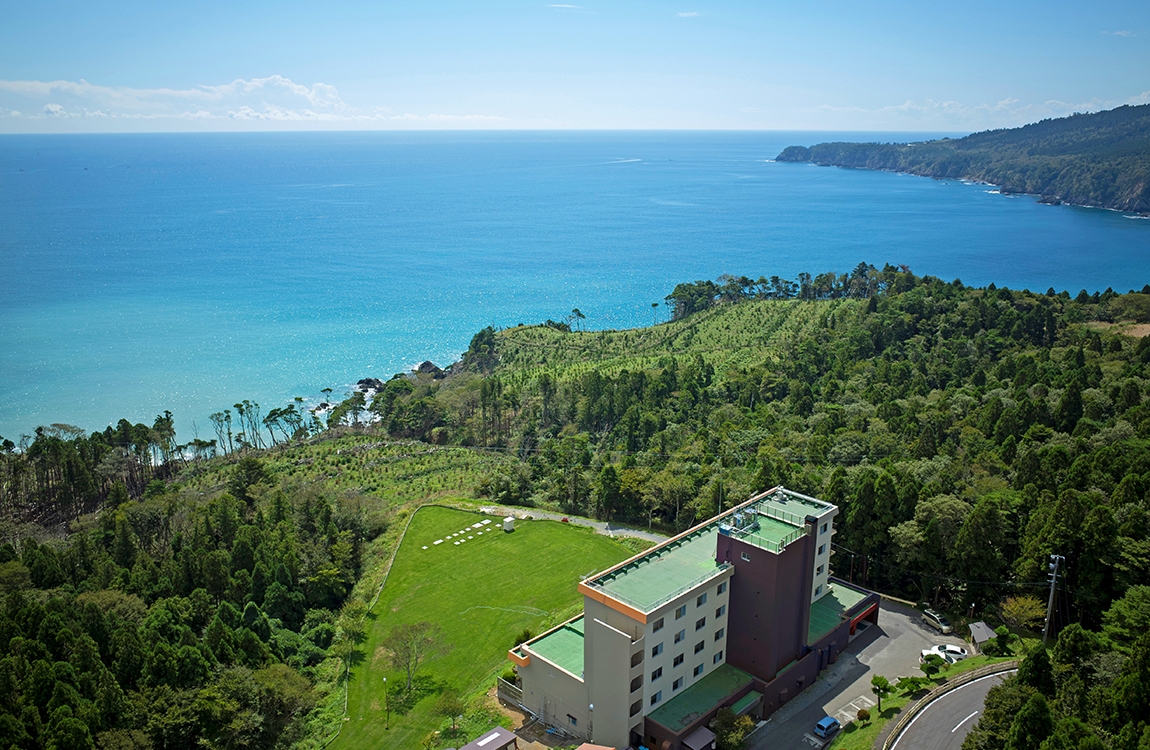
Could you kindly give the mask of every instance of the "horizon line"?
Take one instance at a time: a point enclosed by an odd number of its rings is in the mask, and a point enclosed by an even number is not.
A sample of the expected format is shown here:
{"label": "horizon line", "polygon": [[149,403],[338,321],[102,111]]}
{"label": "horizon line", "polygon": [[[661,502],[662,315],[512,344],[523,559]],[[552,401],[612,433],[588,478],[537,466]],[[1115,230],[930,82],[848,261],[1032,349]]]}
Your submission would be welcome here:
{"label": "horizon line", "polygon": [[[215,135],[240,134],[374,133],[466,133],[471,134],[494,133],[813,133],[932,133],[944,134],[965,133],[970,134],[987,131],[918,129],[876,129],[872,128],[856,129],[832,128],[677,128],[673,127],[633,128],[625,127],[611,128],[510,128],[316,128],[170,130],[89,130],[67,131],[0,131],[0,137],[9,136],[125,135]],[[995,128],[987,130],[1016,129],[1012,128]]]}

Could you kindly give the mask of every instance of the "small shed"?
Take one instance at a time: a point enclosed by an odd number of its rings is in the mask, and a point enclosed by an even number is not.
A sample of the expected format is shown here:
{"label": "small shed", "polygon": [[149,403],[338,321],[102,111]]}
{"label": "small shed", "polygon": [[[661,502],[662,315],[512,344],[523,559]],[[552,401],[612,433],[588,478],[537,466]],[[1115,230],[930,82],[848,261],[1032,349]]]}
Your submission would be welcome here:
{"label": "small shed", "polygon": [[701,726],[694,732],[683,740],[682,747],[691,750],[714,750],[716,736],[711,730],[704,726]]}
{"label": "small shed", "polygon": [[508,516],[503,519],[503,531],[508,532],[514,531],[514,517]]}
{"label": "small shed", "polygon": [[482,735],[477,739],[463,746],[459,750],[514,750],[518,747],[516,735],[508,730],[497,726]]}
{"label": "small shed", "polygon": [[970,624],[969,628],[972,642],[977,650],[981,653],[983,644],[996,638],[996,632],[983,621]]}

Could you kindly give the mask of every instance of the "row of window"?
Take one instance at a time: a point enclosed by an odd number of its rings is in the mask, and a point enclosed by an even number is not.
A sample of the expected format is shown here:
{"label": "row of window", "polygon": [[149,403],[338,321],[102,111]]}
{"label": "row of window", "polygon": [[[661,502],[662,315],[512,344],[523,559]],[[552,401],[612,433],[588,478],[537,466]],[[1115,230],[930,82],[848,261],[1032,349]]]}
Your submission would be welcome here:
{"label": "row of window", "polygon": [[[651,656],[656,657],[663,653],[663,641],[651,648]],[[686,629],[682,629],[674,635],[673,641],[676,645],[685,639]],[[716,607],[715,614],[716,619],[723,617],[726,611],[726,604]],[[641,652],[636,652],[632,657],[631,667],[637,666],[642,660]],[[696,620],[695,627],[695,631],[701,630],[706,624],[706,617]],[[722,636],[717,634],[716,640]],[[720,633],[724,632],[722,628],[718,632]]]}
{"label": "row of window", "polygon": [[[677,691],[683,687],[685,681],[685,677],[678,677],[672,684],[672,692]],[[650,705],[654,706],[662,701],[662,691],[660,690],[653,694],[650,699]],[[704,673],[704,664],[700,663],[693,669],[693,677],[698,677]],[[633,716],[639,712],[641,705],[641,701],[637,701],[631,705],[631,711],[630,715]],[[713,656],[713,664],[717,665],[723,660],[723,651],[720,651]],[[681,662],[682,656],[676,658]]]}
{"label": "row of window", "polygon": [[[650,681],[653,682],[661,678],[663,671],[663,667],[658,667],[650,673]],[[641,675],[634,678],[631,683],[631,692],[638,690],[642,685],[642,677]],[[682,664],[684,660],[684,654],[679,654],[673,659],[672,668],[676,668]],[[721,641],[725,634],[725,628],[720,628],[714,634],[713,638],[715,642]],[[695,644],[693,653],[697,654],[705,649],[705,640]],[[715,664],[722,658],[722,650],[715,658]],[[658,653],[662,653],[662,644],[656,647]],[[679,640],[677,636],[676,643]]]}
{"label": "row of window", "polygon": [[[708,593],[703,593],[696,598],[696,607],[701,608],[706,604],[708,597]],[[687,612],[687,605],[685,604],[676,609],[674,619],[677,620],[685,616]],[[664,626],[664,618],[660,618],[653,623],[652,633],[659,632]],[[718,585],[716,592],[719,596],[726,592],[728,583],[725,581]],[[696,625],[696,629],[702,628],[702,619]]]}

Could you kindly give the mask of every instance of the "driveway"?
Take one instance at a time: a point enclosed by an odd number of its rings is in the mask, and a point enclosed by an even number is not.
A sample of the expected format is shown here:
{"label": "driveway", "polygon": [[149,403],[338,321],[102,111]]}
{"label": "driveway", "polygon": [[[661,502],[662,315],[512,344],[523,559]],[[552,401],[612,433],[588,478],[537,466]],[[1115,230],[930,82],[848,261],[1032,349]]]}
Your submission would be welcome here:
{"label": "driveway", "polygon": [[860,707],[876,712],[876,700],[871,690],[871,677],[877,674],[886,676],[893,685],[899,676],[922,676],[918,661],[921,651],[939,643],[965,644],[957,635],[944,636],[924,624],[919,613],[912,608],[882,599],[877,625],[872,625],[859,633],[832,667],[825,671],[816,683],[779,710],[768,725],[757,735],[748,750],[763,750],[768,747],[812,748],[819,750],[828,742],[813,735],[813,726],[825,715],[835,716],[844,725],[855,718]]}
{"label": "driveway", "polygon": [[892,750],[960,750],[964,739],[980,716],[987,694],[992,687],[1002,682],[1009,673],[1002,673],[985,677],[960,686],[942,695],[916,716],[895,742]]}

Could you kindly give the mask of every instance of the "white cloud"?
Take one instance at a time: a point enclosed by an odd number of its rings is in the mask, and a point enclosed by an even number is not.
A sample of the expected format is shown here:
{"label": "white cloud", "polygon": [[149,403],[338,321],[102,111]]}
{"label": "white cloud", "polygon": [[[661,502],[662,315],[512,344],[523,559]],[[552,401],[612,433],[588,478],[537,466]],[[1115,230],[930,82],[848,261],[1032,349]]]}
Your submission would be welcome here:
{"label": "white cloud", "polygon": [[422,122],[495,122],[505,121],[504,117],[485,115],[443,115],[439,114],[419,115],[407,113],[402,115],[394,115],[386,118],[393,121]]}
{"label": "white cloud", "polygon": [[549,4],[547,7],[563,10],[582,9],[583,6],[568,4]]}
{"label": "white cloud", "polygon": [[1121,30],[1117,31],[1103,31],[1102,34],[1124,37],[1129,37],[1136,36],[1133,32],[1126,30]]}
{"label": "white cloud", "polygon": [[703,15],[699,12],[690,11],[692,12],[681,12],[677,13],[677,17],[683,18],[698,17]]}
{"label": "white cloud", "polygon": [[[435,114],[394,116],[388,108],[377,106],[363,111],[347,104],[334,86],[320,82],[307,86],[280,75],[236,80],[224,84],[196,86],[192,88],[140,88],[96,85],[82,79],[77,81],[59,80],[54,81],[0,80],[0,116],[10,123],[19,120],[32,130],[36,120],[48,128],[50,122],[68,120],[78,123],[68,127],[83,129],[83,121],[98,129],[130,129],[139,128],[126,123],[151,121],[161,128],[162,122],[179,123],[198,122],[213,128],[244,127],[277,127],[308,123],[329,125],[333,127],[388,127],[406,121],[445,125],[452,123],[479,125],[502,121],[500,117],[479,114],[447,115]],[[127,121],[117,127],[115,121]],[[20,115],[21,111],[35,114]]]}

